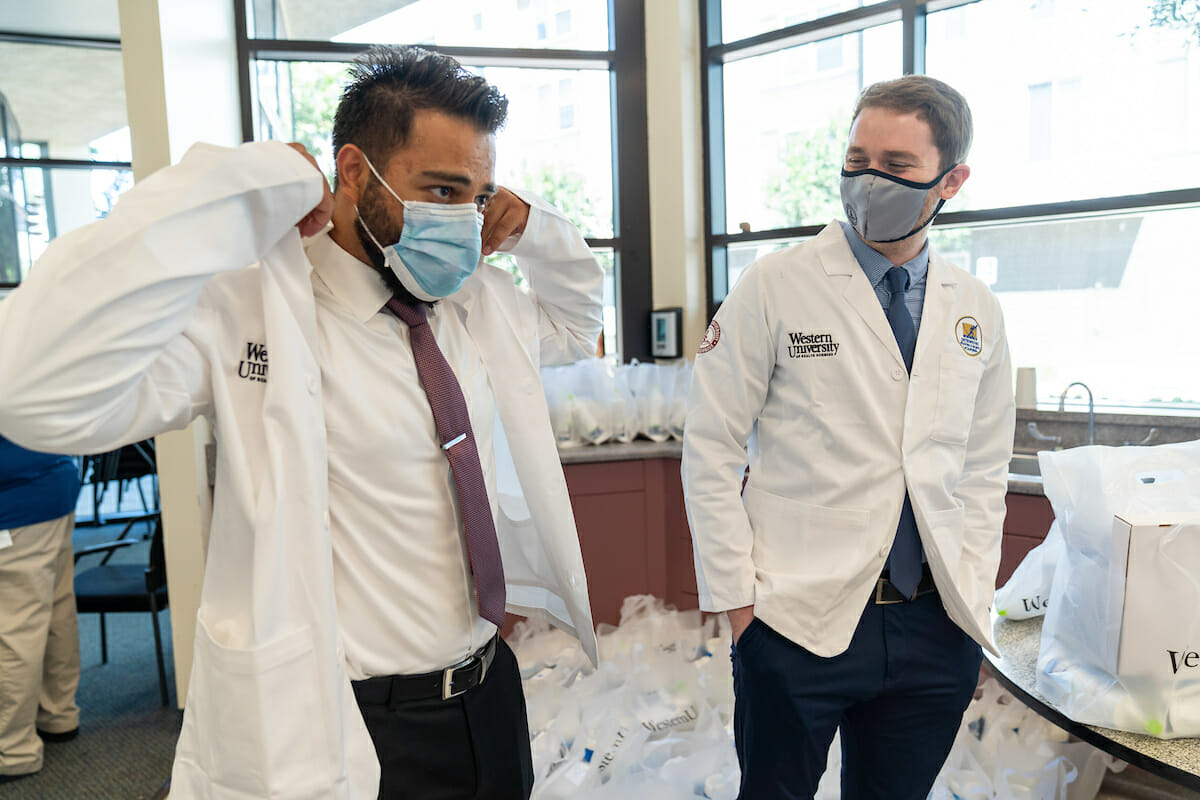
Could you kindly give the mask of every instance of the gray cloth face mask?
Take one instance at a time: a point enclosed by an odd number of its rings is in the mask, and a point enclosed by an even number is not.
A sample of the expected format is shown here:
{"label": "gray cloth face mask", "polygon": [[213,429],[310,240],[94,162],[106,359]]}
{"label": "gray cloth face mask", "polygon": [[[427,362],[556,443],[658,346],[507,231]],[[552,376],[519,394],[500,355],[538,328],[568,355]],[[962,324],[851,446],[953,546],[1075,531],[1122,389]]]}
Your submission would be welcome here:
{"label": "gray cloth face mask", "polygon": [[927,220],[917,226],[928,193],[957,165],[953,165],[929,183],[916,183],[873,169],[841,171],[841,198],[848,222],[865,241],[880,243],[900,241],[914,235],[930,224],[945,202],[942,198]]}

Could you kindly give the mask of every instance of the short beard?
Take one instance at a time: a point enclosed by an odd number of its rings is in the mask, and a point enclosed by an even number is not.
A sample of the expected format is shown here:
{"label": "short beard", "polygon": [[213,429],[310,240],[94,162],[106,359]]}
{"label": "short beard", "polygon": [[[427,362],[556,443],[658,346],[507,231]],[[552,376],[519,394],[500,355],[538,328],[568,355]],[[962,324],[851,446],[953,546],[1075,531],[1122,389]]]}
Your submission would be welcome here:
{"label": "short beard", "polygon": [[[422,301],[405,288],[395,273],[387,266],[385,257],[379,247],[367,233],[360,213],[356,216],[355,225],[356,233],[370,264],[380,276],[393,296],[401,302],[410,305],[418,304]],[[364,196],[364,206],[370,213],[376,206],[368,196]],[[374,230],[380,229],[373,225]]]}

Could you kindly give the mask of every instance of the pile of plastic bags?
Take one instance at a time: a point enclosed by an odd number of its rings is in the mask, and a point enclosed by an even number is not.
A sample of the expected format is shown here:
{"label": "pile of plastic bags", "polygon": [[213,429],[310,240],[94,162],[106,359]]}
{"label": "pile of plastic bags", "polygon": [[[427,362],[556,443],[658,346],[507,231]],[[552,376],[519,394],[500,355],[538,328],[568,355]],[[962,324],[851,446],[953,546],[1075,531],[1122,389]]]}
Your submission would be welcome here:
{"label": "pile of plastic bags", "polygon": [[1084,742],[1070,742],[1066,732],[1045,720],[1005,691],[992,679],[983,684],[966,712],[952,751],[930,794],[930,800],[1092,800],[1098,792],[1106,770],[1120,771],[1126,765]]}
{"label": "pile of plastic bags", "polygon": [[[533,800],[628,800],[632,798],[733,800],[737,795],[739,772],[732,736],[733,695],[728,623],[724,615],[701,616],[700,611],[679,612],[649,595],[626,598],[619,626],[599,625],[601,663],[594,671],[573,638],[540,622],[520,622],[509,639],[520,664],[526,692],[535,778]],[[1088,745],[1066,743],[1066,734],[1037,717],[989,681],[969,709],[954,750],[930,797],[939,800],[1091,800],[1103,775],[1105,757]],[[835,739],[816,800],[836,800],[840,795],[840,745]]]}
{"label": "pile of plastic bags", "polygon": [[682,438],[691,371],[690,363],[683,360],[667,365],[634,362],[622,364],[610,359],[594,358],[563,366],[542,368],[541,376],[556,440],[560,448],[609,442],[628,442],[640,435],[656,442]]}

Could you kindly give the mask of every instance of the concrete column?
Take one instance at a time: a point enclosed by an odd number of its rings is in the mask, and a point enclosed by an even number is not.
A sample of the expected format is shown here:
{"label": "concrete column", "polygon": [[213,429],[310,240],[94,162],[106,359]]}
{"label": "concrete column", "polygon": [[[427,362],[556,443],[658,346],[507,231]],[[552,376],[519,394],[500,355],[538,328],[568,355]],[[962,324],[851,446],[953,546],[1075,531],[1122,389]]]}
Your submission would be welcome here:
{"label": "concrete column", "polygon": [[707,323],[704,239],[702,137],[701,118],[699,4],[692,0],[656,0],[646,3],[648,126],[649,176],[654,307],[682,306],[683,310],[683,354],[690,357],[702,339]]}
{"label": "concrete column", "polygon": [[[123,64],[136,181],[177,160],[196,141],[232,146],[241,142],[233,11],[230,0],[194,0],[185,4],[168,0],[119,0]],[[205,468],[204,445],[212,435],[202,419],[185,431],[170,432],[156,439],[170,600],[177,696],[182,708],[190,675],[195,621],[203,575],[204,555],[212,501]]]}

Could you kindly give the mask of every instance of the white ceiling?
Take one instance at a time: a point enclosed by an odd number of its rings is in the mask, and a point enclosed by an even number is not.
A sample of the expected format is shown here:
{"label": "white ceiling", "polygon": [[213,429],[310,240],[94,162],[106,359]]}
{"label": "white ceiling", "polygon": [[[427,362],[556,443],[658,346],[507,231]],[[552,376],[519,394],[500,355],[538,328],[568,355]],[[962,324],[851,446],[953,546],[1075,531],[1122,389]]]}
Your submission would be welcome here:
{"label": "white ceiling", "polygon": [[51,143],[50,156],[62,158],[85,157],[87,144],[97,138],[127,125],[122,63],[120,51],[57,46],[21,44],[0,42],[0,92],[6,96],[20,129],[21,138],[26,141],[45,141]]}
{"label": "white ceiling", "polygon": [[117,0],[0,0],[0,27],[1,31],[62,36],[77,36],[95,38],[118,38],[120,32]]}

